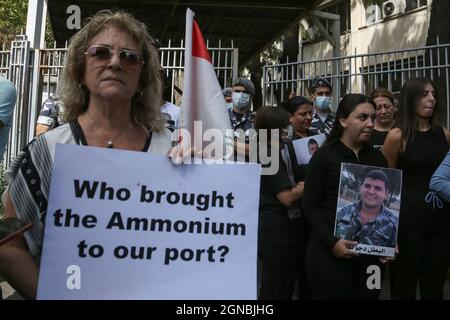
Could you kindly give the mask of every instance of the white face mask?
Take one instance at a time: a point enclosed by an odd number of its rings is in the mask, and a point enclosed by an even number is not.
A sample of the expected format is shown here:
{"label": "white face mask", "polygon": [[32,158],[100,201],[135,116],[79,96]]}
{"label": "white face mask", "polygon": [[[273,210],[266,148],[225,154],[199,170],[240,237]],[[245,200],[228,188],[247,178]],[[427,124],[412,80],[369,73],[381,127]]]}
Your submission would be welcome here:
{"label": "white face mask", "polygon": [[232,97],[233,101],[233,105],[238,109],[241,110],[246,108],[250,106],[250,94],[242,92],[233,92]]}
{"label": "white face mask", "polygon": [[231,110],[233,107],[233,102],[228,102],[230,103],[226,103],[225,106],[227,110]]}
{"label": "white face mask", "polygon": [[315,104],[318,109],[322,111],[324,111],[330,108],[331,106],[331,97],[325,96],[317,96],[315,100]]}

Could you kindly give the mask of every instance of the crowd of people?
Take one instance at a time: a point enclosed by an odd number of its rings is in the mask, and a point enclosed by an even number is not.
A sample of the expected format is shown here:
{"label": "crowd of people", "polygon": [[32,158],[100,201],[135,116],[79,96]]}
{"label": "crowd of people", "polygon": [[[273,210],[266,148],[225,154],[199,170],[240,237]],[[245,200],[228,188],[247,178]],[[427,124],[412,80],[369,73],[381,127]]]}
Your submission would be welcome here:
{"label": "crowd of people", "polygon": [[[367,287],[367,267],[376,265],[382,270],[389,264],[392,299],[415,299],[418,282],[422,299],[443,299],[443,289],[450,263],[450,132],[441,125],[439,97],[434,82],[424,78],[409,79],[402,87],[398,104],[391,92],[383,88],[376,89],[368,96],[361,94],[345,94],[335,109],[332,105],[333,88],[328,79],[320,78],[312,80],[309,97],[294,95],[280,107],[261,107],[255,113],[251,108],[256,86],[248,79],[242,77],[235,80],[230,88],[224,88],[224,108],[228,109],[231,125],[235,132],[235,160],[248,160],[250,140],[257,139],[261,143],[271,144],[270,140],[259,140],[258,129],[270,129],[277,133],[278,144],[267,147],[282,160],[275,175],[261,175],[258,236],[258,256],[260,264],[260,299],[365,299],[378,299],[381,290]],[[39,263],[55,145],[60,143],[137,151],[166,155],[172,147],[170,133],[178,127],[179,107],[168,103],[171,97],[163,96],[163,91],[169,87],[162,78],[157,49],[145,26],[130,15],[122,12],[103,11],[94,16],[71,40],[57,95],[45,102],[36,127],[37,137],[27,145],[15,159],[7,173],[9,185],[3,197],[6,217],[16,217],[33,222],[33,229],[2,246],[0,252],[0,273],[24,298],[36,298]],[[359,242],[335,235],[339,183],[342,163],[403,169],[402,192],[396,258],[357,254],[352,248]],[[321,147],[313,137],[307,147],[312,156],[308,164],[300,163],[294,148],[295,141],[317,135],[326,134],[326,141]],[[386,182],[382,172],[372,172],[363,178],[376,185],[386,194]],[[388,211],[383,211],[385,219],[376,220],[382,226],[395,220]],[[337,218],[344,219],[354,208],[347,207]],[[358,223],[364,225],[372,220],[354,216]],[[377,207],[386,210],[379,201]],[[361,206],[370,207],[369,201]],[[365,191],[370,198],[371,189]]]}
{"label": "crowd of people", "polygon": [[[301,169],[297,165],[293,172],[305,170],[307,175],[296,173],[296,181],[302,188],[299,200],[306,230],[300,231],[307,234],[306,251],[301,250],[303,243],[297,240],[296,259],[305,264],[295,268],[297,280],[305,278],[302,274],[306,266],[306,283],[296,286],[300,289],[307,287],[306,291],[296,294],[301,298],[307,292],[312,299],[378,299],[380,289],[369,289],[366,284],[368,266],[377,265],[382,271],[388,264],[391,277],[391,299],[416,299],[416,285],[419,284],[421,299],[442,299],[444,286],[450,265],[449,201],[448,192],[450,184],[449,160],[450,132],[439,123],[440,106],[435,84],[431,80],[423,78],[414,78],[407,81],[401,89],[398,108],[392,93],[382,87],[374,90],[369,97],[361,94],[348,94],[342,97],[335,114],[324,114],[323,99],[331,94],[331,86],[324,78],[314,81],[325,87],[324,94],[319,95],[316,87],[311,91],[311,102],[306,97],[292,96],[285,105],[293,130],[292,139],[306,137],[314,124],[328,136],[325,144],[319,148],[309,163]],[[342,162],[381,167],[399,168],[403,173],[403,179],[399,227],[395,258],[358,255],[352,248],[359,243],[346,238],[344,230],[334,231],[336,221],[340,219],[352,224],[351,218],[358,220],[352,225],[367,226],[373,221],[380,225],[380,231],[396,228],[398,218],[394,216],[385,208],[371,220],[355,214],[364,208],[364,194],[361,201],[346,207],[337,213],[338,193]],[[263,225],[268,205],[264,201],[264,192],[270,192],[278,198],[280,208],[284,208],[284,214],[272,213],[274,217],[285,216],[285,229],[278,236],[284,235],[286,243],[283,255],[288,253],[289,230],[298,224],[293,220],[289,220],[289,206],[282,202],[281,194],[287,190],[293,191],[296,187],[286,184],[284,188],[267,190],[262,188],[260,207],[260,225]],[[274,289],[269,293],[262,291],[262,297],[285,299],[293,294],[294,282],[289,280],[287,267],[281,263],[276,273],[281,278],[276,282],[290,293],[276,287],[262,277],[262,289],[266,285]],[[380,193],[386,192],[384,173],[380,171],[368,176],[372,185],[378,185]],[[277,267],[260,249],[263,273],[266,263],[269,269]],[[330,132],[326,131],[328,119],[334,118]],[[264,239],[265,229],[260,227],[260,238]],[[386,243],[394,244],[395,239],[385,238]],[[316,115],[311,114],[311,103],[315,106]],[[289,151],[290,141],[283,143]],[[284,166],[280,166],[280,171],[288,172]],[[289,257],[285,256],[284,260],[288,265]],[[375,195],[377,191],[365,191]],[[363,242],[364,236],[358,241]]]}

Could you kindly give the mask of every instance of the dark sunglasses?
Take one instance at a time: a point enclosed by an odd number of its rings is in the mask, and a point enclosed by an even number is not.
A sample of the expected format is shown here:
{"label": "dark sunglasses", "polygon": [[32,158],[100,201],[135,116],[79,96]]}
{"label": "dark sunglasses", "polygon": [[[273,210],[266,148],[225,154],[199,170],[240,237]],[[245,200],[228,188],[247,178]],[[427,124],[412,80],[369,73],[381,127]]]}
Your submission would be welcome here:
{"label": "dark sunglasses", "polygon": [[[144,63],[141,54],[132,50],[126,49],[121,49],[117,51],[119,52],[119,57],[122,65],[126,67],[135,67],[139,65]],[[85,54],[98,60],[104,62],[111,60],[114,51],[111,47],[98,45],[94,45],[86,50]]]}

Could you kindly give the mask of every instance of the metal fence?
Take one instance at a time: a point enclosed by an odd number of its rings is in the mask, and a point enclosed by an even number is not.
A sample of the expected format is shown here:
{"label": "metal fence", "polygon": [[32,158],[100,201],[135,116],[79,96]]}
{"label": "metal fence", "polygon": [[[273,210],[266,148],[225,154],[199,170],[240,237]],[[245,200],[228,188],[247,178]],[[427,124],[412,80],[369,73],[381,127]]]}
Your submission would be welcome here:
{"label": "metal fence", "polygon": [[[163,67],[165,75],[170,81],[170,86],[171,90],[170,99],[171,102],[180,105],[181,99],[183,82],[184,62],[184,45],[183,41],[174,45],[169,39],[167,47],[162,47],[159,49],[161,66]],[[207,46],[210,53],[213,65],[220,83],[223,88],[231,86],[232,82],[238,75],[238,49],[234,47],[233,41],[224,45],[221,40],[214,44],[210,43],[207,39]]]}
{"label": "metal fence", "polygon": [[[0,51],[0,74],[13,82],[17,90],[17,101],[14,111],[13,123],[10,133],[9,141],[4,158],[4,164],[7,168],[11,161],[18,153],[34,136],[35,123],[43,100],[55,93],[62,70],[67,49],[67,45],[63,48],[30,49],[29,42],[23,34],[17,37],[8,47],[4,45]],[[167,46],[159,49],[161,65],[170,83],[171,94],[169,100],[176,104],[180,105],[183,86],[184,58],[184,49],[183,42],[176,46],[170,40]],[[207,46],[219,81],[223,87],[230,86],[233,79],[237,77],[238,67],[238,49],[233,47],[233,42],[224,44],[220,40],[211,47],[208,40]]]}
{"label": "metal fence", "polygon": [[427,77],[437,81],[442,104],[446,106],[446,126],[450,126],[450,101],[449,56],[450,44],[439,44],[432,46],[384,52],[355,55],[336,58],[296,62],[263,66],[263,102],[267,105],[280,105],[282,101],[286,100],[290,92],[294,92],[298,95],[309,96],[308,89],[313,79],[320,76],[327,79],[333,84],[334,108],[336,108],[340,98],[347,93],[362,93],[368,95],[374,89],[378,87],[385,87],[397,95],[407,79],[414,77]]}
{"label": "metal fence", "polygon": [[29,125],[31,121],[29,107],[30,97],[30,81],[31,77],[30,68],[30,63],[33,59],[33,52],[29,47],[29,43],[24,36],[18,36],[11,44],[10,49],[6,50],[4,46],[0,52],[0,74],[10,80],[16,85],[17,95],[16,105],[14,109],[12,125],[9,135],[9,139],[5,153],[5,166],[8,167],[13,155],[16,155],[21,148],[25,145],[28,140],[29,132]]}

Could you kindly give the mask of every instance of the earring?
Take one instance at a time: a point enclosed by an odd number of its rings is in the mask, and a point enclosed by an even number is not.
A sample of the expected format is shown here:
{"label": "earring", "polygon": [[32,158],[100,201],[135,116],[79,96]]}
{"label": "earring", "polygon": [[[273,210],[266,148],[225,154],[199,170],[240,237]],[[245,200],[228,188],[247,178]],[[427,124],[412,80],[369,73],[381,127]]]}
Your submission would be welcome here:
{"label": "earring", "polygon": [[143,90],[141,91],[136,93],[134,97],[135,97],[136,100],[143,100]]}
{"label": "earring", "polygon": [[79,83],[78,86],[79,90],[83,92],[83,93],[87,90],[84,88],[86,88],[82,83]]}

